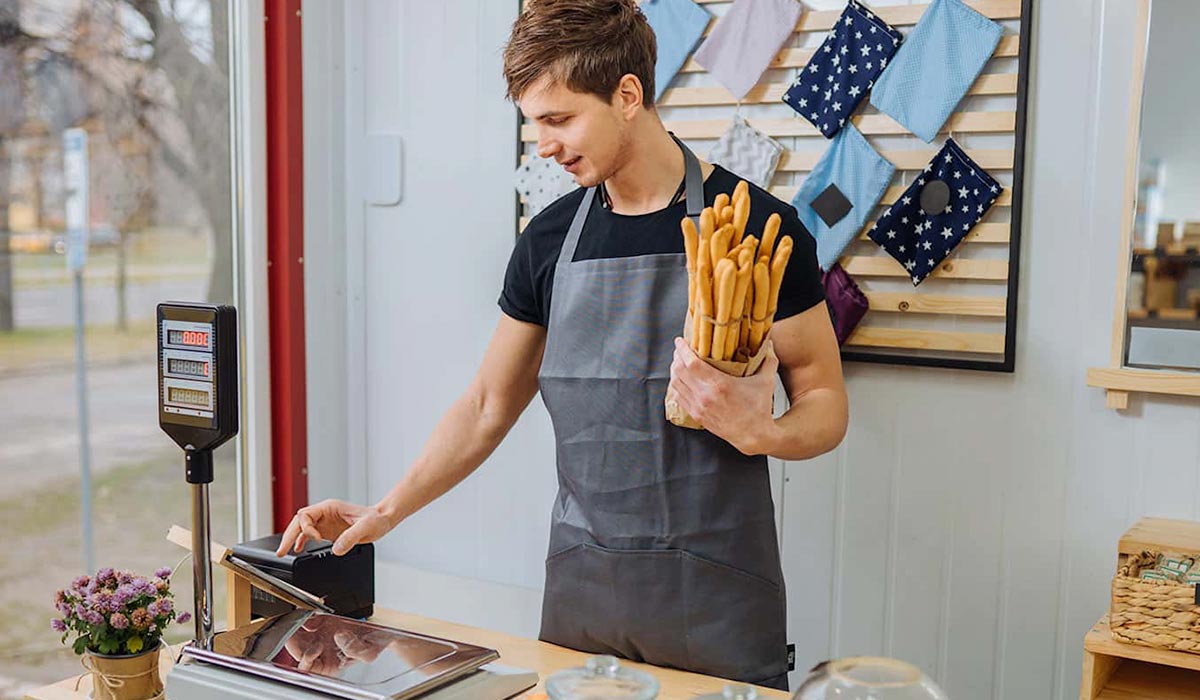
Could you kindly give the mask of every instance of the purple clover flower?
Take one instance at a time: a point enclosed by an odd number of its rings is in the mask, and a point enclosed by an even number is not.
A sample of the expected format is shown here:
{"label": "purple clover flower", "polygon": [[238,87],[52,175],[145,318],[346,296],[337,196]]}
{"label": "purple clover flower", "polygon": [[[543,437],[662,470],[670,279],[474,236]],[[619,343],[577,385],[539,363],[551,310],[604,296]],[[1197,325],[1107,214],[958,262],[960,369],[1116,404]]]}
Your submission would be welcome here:
{"label": "purple clover flower", "polygon": [[172,571],[170,567],[161,567],[154,572],[154,576],[159,579],[166,580],[170,578]]}
{"label": "purple clover flower", "polygon": [[136,592],[131,584],[121,584],[115,591],[113,595],[114,601],[118,608],[122,608],[126,605],[135,597]]}
{"label": "purple clover flower", "polygon": [[66,623],[61,619],[56,618],[51,620],[51,627],[54,631],[59,632],[65,632],[67,629]]}
{"label": "purple clover flower", "polygon": [[184,611],[177,616],[176,621],[181,624],[186,623],[191,620],[192,616],[190,612]]}
{"label": "purple clover flower", "polygon": [[90,580],[88,576],[80,576],[75,578],[72,582],[71,587],[76,590],[81,590],[88,585]]}
{"label": "purple clover flower", "polygon": [[84,620],[90,624],[95,625],[99,625],[104,624],[105,618],[102,614],[94,610],[89,610],[84,617]]}
{"label": "purple clover flower", "polygon": [[109,619],[109,625],[114,629],[121,630],[126,629],[129,625],[129,620],[123,613],[113,613]]}
{"label": "purple clover flower", "polygon": [[173,610],[173,604],[170,599],[162,598],[151,603],[148,609],[152,615],[156,617],[170,614]]}

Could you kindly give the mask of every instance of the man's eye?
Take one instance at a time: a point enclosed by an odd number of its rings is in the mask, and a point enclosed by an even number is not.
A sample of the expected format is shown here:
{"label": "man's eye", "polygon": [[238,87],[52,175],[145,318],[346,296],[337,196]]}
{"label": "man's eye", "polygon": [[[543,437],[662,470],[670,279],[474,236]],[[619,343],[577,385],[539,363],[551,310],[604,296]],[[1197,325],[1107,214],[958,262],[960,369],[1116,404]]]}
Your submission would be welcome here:
{"label": "man's eye", "polygon": [[564,124],[568,118],[565,117],[561,118],[550,118],[545,120],[545,124],[552,126],[558,126]]}

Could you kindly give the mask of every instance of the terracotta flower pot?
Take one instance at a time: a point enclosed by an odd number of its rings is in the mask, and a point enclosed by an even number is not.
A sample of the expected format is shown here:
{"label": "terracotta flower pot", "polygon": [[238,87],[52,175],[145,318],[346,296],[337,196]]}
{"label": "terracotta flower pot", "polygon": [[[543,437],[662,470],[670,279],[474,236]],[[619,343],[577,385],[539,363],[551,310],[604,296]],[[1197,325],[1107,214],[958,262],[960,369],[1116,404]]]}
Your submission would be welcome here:
{"label": "terracotta flower pot", "polygon": [[159,671],[159,652],[162,644],[157,644],[152,648],[134,655],[106,655],[90,652],[84,654],[84,665],[92,672],[93,682],[93,690],[92,697],[96,700],[149,700],[162,697],[163,686]]}

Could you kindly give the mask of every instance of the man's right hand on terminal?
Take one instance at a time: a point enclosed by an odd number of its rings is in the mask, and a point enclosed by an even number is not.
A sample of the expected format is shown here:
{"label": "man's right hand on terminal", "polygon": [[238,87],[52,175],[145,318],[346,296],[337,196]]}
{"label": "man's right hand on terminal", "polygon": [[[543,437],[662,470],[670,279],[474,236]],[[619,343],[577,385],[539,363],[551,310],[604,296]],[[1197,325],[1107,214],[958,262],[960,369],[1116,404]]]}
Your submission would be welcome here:
{"label": "man's right hand on terminal", "polygon": [[384,536],[393,526],[376,506],[364,506],[333,499],[328,500],[302,508],[294,516],[284,533],[276,555],[283,556],[290,550],[300,552],[309,540],[328,540],[334,542],[332,550],[335,555],[340,556],[351,550],[356,544],[373,542]]}

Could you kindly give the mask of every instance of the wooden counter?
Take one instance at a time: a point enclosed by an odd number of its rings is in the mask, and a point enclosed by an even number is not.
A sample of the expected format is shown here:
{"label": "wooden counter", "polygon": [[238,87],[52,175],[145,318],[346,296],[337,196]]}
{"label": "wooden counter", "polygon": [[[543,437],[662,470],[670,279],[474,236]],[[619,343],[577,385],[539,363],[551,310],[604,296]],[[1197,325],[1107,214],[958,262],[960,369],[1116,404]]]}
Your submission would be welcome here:
{"label": "wooden counter", "polygon": [[[499,663],[537,671],[543,680],[552,673],[565,668],[581,666],[590,655],[534,640],[376,607],[372,621],[406,630],[496,649],[502,655]],[[628,662],[621,663],[651,672],[662,686],[658,697],[663,700],[687,700],[698,694],[719,693],[726,681],[701,675]],[[83,700],[91,690],[90,676],[81,678],[74,677],[34,690],[26,696],[32,700]],[[760,697],[769,700],[784,700],[790,694],[777,690],[760,688]],[[519,696],[523,700],[544,700],[543,683]],[[174,654],[162,654],[161,664],[164,679],[173,661]]]}

